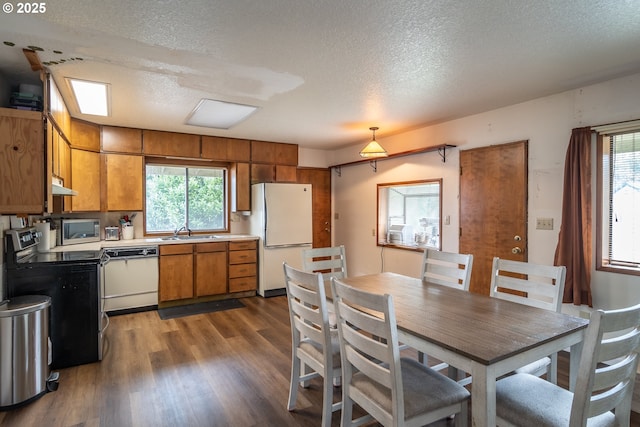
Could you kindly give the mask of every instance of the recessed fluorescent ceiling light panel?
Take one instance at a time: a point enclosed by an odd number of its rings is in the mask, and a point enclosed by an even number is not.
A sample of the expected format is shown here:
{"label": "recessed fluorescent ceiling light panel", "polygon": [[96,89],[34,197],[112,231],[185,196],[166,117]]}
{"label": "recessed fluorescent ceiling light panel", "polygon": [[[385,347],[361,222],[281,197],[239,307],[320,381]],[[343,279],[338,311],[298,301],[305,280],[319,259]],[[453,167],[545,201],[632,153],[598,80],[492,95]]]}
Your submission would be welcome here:
{"label": "recessed fluorescent ceiling light panel", "polygon": [[229,129],[245,119],[258,109],[258,107],[232,103],[208,99],[202,99],[198,104],[187,120],[187,124],[195,126],[223,129]]}
{"label": "recessed fluorescent ceiling light panel", "polygon": [[79,110],[83,114],[102,116],[109,116],[109,111],[108,99],[109,95],[109,85],[104,83],[66,78],[74,94]]}

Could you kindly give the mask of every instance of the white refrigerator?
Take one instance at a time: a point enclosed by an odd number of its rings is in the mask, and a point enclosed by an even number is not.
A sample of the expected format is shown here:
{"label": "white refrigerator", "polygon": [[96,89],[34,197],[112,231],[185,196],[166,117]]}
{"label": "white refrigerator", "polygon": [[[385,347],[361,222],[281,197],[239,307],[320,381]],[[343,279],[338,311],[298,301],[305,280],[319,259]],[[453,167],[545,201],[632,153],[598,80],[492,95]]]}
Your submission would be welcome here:
{"label": "white refrigerator", "polygon": [[312,247],[312,184],[274,183],[262,183],[252,185],[252,208],[250,218],[250,233],[260,237],[259,244],[258,275],[258,292],[261,296],[266,297],[285,294],[285,285],[282,265],[284,261],[295,268],[302,269],[302,250]]}

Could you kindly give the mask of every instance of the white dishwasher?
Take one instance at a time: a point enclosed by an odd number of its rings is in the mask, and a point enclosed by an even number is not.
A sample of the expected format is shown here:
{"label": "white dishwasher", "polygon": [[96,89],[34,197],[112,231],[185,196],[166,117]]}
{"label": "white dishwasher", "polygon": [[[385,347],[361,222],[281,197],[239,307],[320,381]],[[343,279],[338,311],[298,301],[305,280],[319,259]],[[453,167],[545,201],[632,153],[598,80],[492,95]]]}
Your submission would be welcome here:
{"label": "white dishwasher", "polygon": [[106,248],[104,253],[110,257],[104,268],[103,310],[110,313],[119,312],[125,313],[157,308],[158,300],[158,246],[139,246],[141,247]]}

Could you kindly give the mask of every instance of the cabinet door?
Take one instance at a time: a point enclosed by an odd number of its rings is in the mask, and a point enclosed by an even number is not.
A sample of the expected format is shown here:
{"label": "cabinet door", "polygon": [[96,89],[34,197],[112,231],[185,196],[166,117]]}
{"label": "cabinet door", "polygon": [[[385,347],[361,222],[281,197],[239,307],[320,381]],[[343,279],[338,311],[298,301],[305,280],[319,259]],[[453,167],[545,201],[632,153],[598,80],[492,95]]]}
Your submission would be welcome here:
{"label": "cabinet door", "polygon": [[45,169],[44,136],[42,113],[7,109],[2,108],[0,112],[0,174],[2,181],[0,188],[0,213],[42,213],[44,208],[45,180],[44,173]]}
{"label": "cabinet door", "polygon": [[260,183],[269,183],[275,181],[275,165],[269,164],[257,164],[253,163],[255,164],[251,164],[251,184]]}
{"label": "cabinet door", "polygon": [[281,165],[298,166],[298,146],[295,144],[275,143],[275,163]]}
{"label": "cabinet door", "polygon": [[200,158],[200,136],[198,135],[169,132],[147,130],[143,130],[143,150],[146,155],[170,156],[190,158]]}
{"label": "cabinet door", "polygon": [[224,161],[228,160],[227,151],[228,139],[221,137],[205,136],[201,136],[201,158],[208,159]]}
{"label": "cabinet door", "polygon": [[102,151],[109,152],[116,152],[138,154],[142,154],[142,130],[133,128],[114,127],[108,126],[102,126],[101,133],[101,143]]}
{"label": "cabinet door", "polygon": [[196,296],[199,297],[211,295],[223,294],[227,293],[227,251],[222,252],[211,252],[197,253],[195,261],[196,265]]}
{"label": "cabinet door", "polygon": [[[59,169],[59,176],[67,186],[71,183],[71,150],[68,144],[64,139],[60,137],[58,143],[58,155],[59,159],[58,163]],[[62,199],[64,200],[64,205],[60,207],[59,211],[65,212],[71,209],[71,198],[74,196],[66,196]]]}
{"label": "cabinet door", "polygon": [[232,212],[246,211],[250,211],[251,207],[251,195],[250,168],[250,164],[246,163],[236,163],[231,169],[231,173],[232,201],[231,199]]}
{"label": "cabinet door", "polygon": [[106,211],[139,211],[143,210],[143,156],[117,154],[104,154],[106,167]]}
{"label": "cabinet door", "polygon": [[194,294],[193,289],[193,253],[188,254],[164,255],[159,257],[159,301],[162,302],[192,298]]}
{"label": "cabinet door", "polygon": [[99,126],[94,124],[75,119],[71,119],[71,131],[70,142],[72,147],[76,148],[85,149],[91,151],[100,151],[100,130]]}
{"label": "cabinet door", "polygon": [[96,152],[87,151],[75,149],[71,149],[71,188],[78,193],[76,196],[71,197],[71,207],[73,211],[100,211],[101,203],[100,168],[100,154]]}
{"label": "cabinet door", "polygon": [[275,165],[275,182],[284,182],[297,183],[297,167],[295,166],[279,165]]}
{"label": "cabinet door", "polygon": [[255,163],[263,163],[274,164],[276,159],[276,144],[274,143],[262,141],[251,141],[251,161]]}

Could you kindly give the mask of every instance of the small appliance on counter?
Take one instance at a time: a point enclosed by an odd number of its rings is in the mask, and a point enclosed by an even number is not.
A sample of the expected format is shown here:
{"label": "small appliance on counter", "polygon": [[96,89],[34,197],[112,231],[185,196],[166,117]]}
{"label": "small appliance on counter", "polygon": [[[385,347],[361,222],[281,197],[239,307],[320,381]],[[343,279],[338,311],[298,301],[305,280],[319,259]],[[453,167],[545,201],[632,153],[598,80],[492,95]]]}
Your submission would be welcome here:
{"label": "small appliance on counter", "polygon": [[86,218],[82,219],[69,219],[61,218],[60,223],[59,231],[57,234],[59,245],[67,245],[85,243],[96,242],[100,241],[100,219],[90,219]]}
{"label": "small appliance on counter", "polygon": [[108,241],[115,241],[119,240],[119,228],[115,226],[109,226],[105,227],[105,240]]}

